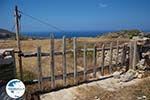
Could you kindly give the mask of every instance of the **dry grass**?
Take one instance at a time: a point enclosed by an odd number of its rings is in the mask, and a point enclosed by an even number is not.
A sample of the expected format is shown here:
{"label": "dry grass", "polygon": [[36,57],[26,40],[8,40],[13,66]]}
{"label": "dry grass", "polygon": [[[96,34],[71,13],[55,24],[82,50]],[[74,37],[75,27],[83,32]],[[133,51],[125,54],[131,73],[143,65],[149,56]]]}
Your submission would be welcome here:
{"label": "dry grass", "polygon": [[[48,39],[46,40],[25,40],[21,41],[22,51],[25,52],[36,52],[37,47],[40,46],[42,47],[42,52],[49,52],[49,41]],[[24,79],[28,79],[27,76],[29,76],[29,79],[35,78],[36,77],[38,72],[37,71],[37,58],[31,57],[33,58],[23,58],[23,68],[25,72],[30,72],[34,74],[33,76],[31,75],[27,75],[23,77],[27,77]],[[88,47],[93,47],[95,42],[96,43],[99,44],[99,43],[109,41],[116,41],[115,39],[111,40],[111,39],[91,38],[80,38],[76,41],[78,41],[78,46],[79,48],[83,48],[83,44],[86,43],[88,44]],[[42,57],[42,64],[43,76],[49,76],[50,74],[49,57]],[[16,41],[14,40],[0,40],[0,48],[15,48],[13,49],[17,50]],[[56,74],[58,74],[62,73],[62,56],[57,56],[56,58],[55,56]],[[67,58],[67,71],[69,72],[73,71],[73,62],[72,55],[68,55]],[[79,53],[78,56],[78,70],[81,70],[83,65],[83,53]],[[55,42],[55,50],[59,50],[58,51],[62,50],[62,40],[60,39],[56,39]],[[92,64],[92,59],[89,59],[93,56],[91,55],[93,54],[89,53],[88,64],[90,67]],[[67,41],[67,47],[68,49],[72,48],[72,44],[68,39]],[[16,54],[16,58],[17,72],[19,71],[18,68],[18,58]],[[123,40],[119,40],[123,42],[124,42],[129,40],[125,39]]]}
{"label": "dry grass", "polygon": [[[78,99],[83,100],[93,100],[95,97],[96,96],[102,99],[99,100],[137,100],[135,99],[139,96],[143,96],[143,95],[147,96],[148,100],[150,100],[150,87],[149,82],[150,84],[150,78],[148,79],[146,79],[141,83],[137,86],[135,86],[127,87],[121,90],[116,92],[112,92],[106,91],[100,88],[89,87],[90,89],[90,91],[86,91],[86,89],[83,91],[85,92],[80,94],[82,95],[86,95],[86,97],[80,96],[82,97],[78,97]],[[27,40],[21,42],[22,46],[22,51],[24,52],[28,52],[30,51],[35,52],[37,47],[38,46],[42,46],[42,51],[45,52],[49,52],[49,40]],[[37,73],[37,65],[36,58],[23,58],[23,69],[26,71],[28,71],[34,74],[36,76],[31,75],[27,76],[27,79],[31,79],[36,77]],[[91,38],[82,38],[78,40],[81,43],[98,43],[112,41],[117,41],[114,39],[109,39]],[[49,58],[50,57],[43,57],[42,60],[42,64],[43,74],[44,76],[48,76],[50,75]],[[0,41],[0,48],[15,48],[15,50],[17,50],[16,41],[12,40],[8,40],[4,41]],[[59,56],[55,58],[56,64],[55,62],[56,68],[57,75],[58,74],[62,73],[62,58],[63,57]],[[69,72],[73,71],[73,61],[72,56],[67,55],[67,69]],[[55,42],[55,49],[57,50],[61,50],[62,48],[62,44],[61,40],[57,39]],[[83,60],[81,56],[78,60],[79,71],[80,70],[82,69],[80,68],[83,64]],[[45,87],[50,87],[50,83],[46,82],[44,85],[45,91],[47,88]],[[31,90],[37,89],[37,88],[36,84],[35,86],[30,86],[29,84],[28,89],[32,88]],[[92,64],[92,60],[90,59],[88,59],[88,65]],[[69,83],[73,84],[73,79],[69,79],[68,82]],[[119,40],[122,42],[126,42],[129,40],[127,39],[123,40]],[[56,83],[58,84],[57,86],[59,87],[62,82],[61,80],[60,82]],[[17,67],[17,71],[18,69],[18,60],[17,61],[16,59]],[[29,92],[33,92],[31,91],[29,90]],[[16,55],[17,60],[18,59],[17,57]]]}

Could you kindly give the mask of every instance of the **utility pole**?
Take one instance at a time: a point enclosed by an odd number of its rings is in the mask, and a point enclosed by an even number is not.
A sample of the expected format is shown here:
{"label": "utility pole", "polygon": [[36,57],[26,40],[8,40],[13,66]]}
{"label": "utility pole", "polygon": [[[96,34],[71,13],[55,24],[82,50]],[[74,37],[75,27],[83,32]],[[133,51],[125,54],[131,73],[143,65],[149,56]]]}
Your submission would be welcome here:
{"label": "utility pole", "polygon": [[15,22],[16,26],[15,24],[16,28],[16,37],[17,41],[18,55],[19,68],[20,74],[20,78],[23,82],[23,74],[22,63],[21,52],[22,54],[21,47],[20,39],[19,28],[19,17],[20,17],[18,13],[18,8],[19,7],[15,6]]}

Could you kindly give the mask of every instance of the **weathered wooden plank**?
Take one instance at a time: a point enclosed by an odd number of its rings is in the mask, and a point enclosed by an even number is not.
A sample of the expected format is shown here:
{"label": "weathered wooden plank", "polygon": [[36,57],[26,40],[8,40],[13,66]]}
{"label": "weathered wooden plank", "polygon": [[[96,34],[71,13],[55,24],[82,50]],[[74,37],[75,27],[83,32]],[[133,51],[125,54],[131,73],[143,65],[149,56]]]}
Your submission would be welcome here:
{"label": "weathered wooden plank", "polygon": [[66,75],[67,72],[66,67],[66,39],[64,35],[62,43],[63,47],[62,50],[63,48],[62,52],[63,50],[62,54],[63,52],[62,58],[63,56],[63,85],[66,86],[67,85],[66,80],[67,75],[66,77],[67,73]]}
{"label": "weathered wooden plank", "polygon": [[96,68],[97,59],[97,55],[96,57],[97,53],[97,49],[95,44],[94,46],[93,57],[93,76],[96,77],[96,72],[97,66]]}
{"label": "weathered wooden plank", "polygon": [[77,81],[77,48],[76,44],[77,46],[76,41],[76,37],[74,37],[73,40],[73,49],[74,61],[74,65],[73,63],[74,67],[74,83],[78,82]]}
{"label": "weathered wooden plank", "polygon": [[4,54],[6,52],[11,52],[15,50],[12,48],[7,48],[5,49],[0,49],[0,54]]}
{"label": "weathered wooden plank", "polygon": [[133,69],[136,69],[137,59],[137,41],[134,41],[134,45],[133,58]]}
{"label": "weathered wooden plank", "polygon": [[103,77],[104,73],[104,67],[105,55],[105,44],[102,45],[101,60],[101,74]]}
{"label": "weathered wooden plank", "polygon": [[[55,79],[58,80],[59,80],[63,79],[63,75],[61,74],[59,75],[55,75]],[[67,78],[75,77],[74,76],[74,72],[69,72],[71,73],[67,73]],[[89,74],[93,73],[93,68],[92,67],[88,69],[87,70],[87,74]],[[79,71],[77,72],[78,74],[78,76],[83,76],[84,74],[84,70]],[[51,77],[43,77],[43,80],[51,80]],[[97,67],[96,71],[97,73],[100,69],[101,71],[101,66],[99,67]],[[108,65],[104,67],[110,67]],[[114,65],[113,64],[113,66],[114,66]]]}
{"label": "weathered wooden plank", "polygon": [[125,58],[126,52],[125,48],[126,50],[125,44],[122,49],[122,54],[121,61],[121,65],[124,66],[125,64]]}
{"label": "weathered wooden plank", "polygon": [[127,57],[128,51],[127,53],[128,48],[127,50],[127,45],[125,44],[124,57],[124,65],[127,66]]}
{"label": "weathered wooden plank", "polygon": [[50,61],[51,75],[51,88],[54,89],[55,87],[55,71],[54,58],[54,34],[52,34],[54,33],[50,34]]}
{"label": "weathered wooden plank", "polygon": [[119,61],[118,63],[119,53],[119,40],[117,40],[116,53],[116,65],[118,65]]}
{"label": "weathered wooden plank", "polygon": [[84,47],[84,54],[83,52],[84,56],[83,54],[84,62],[84,81],[88,80],[87,79],[87,47],[85,42]]}
{"label": "weathered wooden plank", "polygon": [[133,64],[132,60],[133,62],[133,45],[132,40],[129,44],[130,51],[129,52],[129,65],[130,69],[133,69],[133,65],[132,67]]}
{"label": "weathered wooden plank", "polygon": [[110,46],[110,51],[109,58],[110,56],[109,65],[109,73],[112,74],[112,63],[113,51],[113,47],[112,49],[113,43],[111,41]]}
{"label": "weathered wooden plank", "polygon": [[42,88],[42,74],[41,61],[41,47],[38,47],[37,50],[37,59],[38,73],[38,81],[39,89],[41,92]]}
{"label": "weathered wooden plank", "polygon": [[[24,58],[33,57],[37,57],[37,53],[35,52],[24,52],[20,54],[22,55],[20,56],[26,57]],[[58,56],[56,55],[62,55],[63,54],[62,51],[54,51],[54,55]],[[68,49],[70,50],[66,50],[66,54],[69,54],[74,52],[74,50],[72,49]],[[50,56],[50,53],[41,53],[41,56]],[[87,48],[87,52],[93,52],[94,48]],[[80,51],[84,52],[84,49],[78,49],[80,48],[76,49],[77,52]],[[97,48],[97,51],[102,51],[102,48]],[[124,47],[121,45],[119,46],[118,47],[120,49]],[[110,50],[110,48],[108,47],[106,48],[104,49],[106,50]],[[116,49],[117,47],[117,46],[114,46],[113,49]]]}

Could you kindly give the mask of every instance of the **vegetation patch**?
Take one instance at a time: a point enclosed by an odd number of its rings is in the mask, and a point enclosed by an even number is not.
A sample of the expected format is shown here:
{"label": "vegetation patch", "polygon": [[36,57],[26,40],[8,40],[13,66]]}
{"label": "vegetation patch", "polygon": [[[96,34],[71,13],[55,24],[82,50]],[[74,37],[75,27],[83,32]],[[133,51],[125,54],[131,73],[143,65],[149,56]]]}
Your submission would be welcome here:
{"label": "vegetation patch", "polygon": [[97,37],[106,38],[129,38],[130,39],[135,36],[140,36],[145,34],[143,33],[139,30],[135,29],[131,29],[133,30],[122,30],[117,32],[113,32],[105,33],[104,35],[100,36]]}

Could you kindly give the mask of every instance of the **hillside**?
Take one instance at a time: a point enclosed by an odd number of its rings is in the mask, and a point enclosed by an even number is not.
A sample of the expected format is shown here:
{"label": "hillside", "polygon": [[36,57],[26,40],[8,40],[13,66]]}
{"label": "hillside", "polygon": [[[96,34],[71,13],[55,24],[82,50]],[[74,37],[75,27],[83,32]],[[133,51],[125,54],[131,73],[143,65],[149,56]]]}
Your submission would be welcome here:
{"label": "hillside", "polygon": [[[132,39],[132,37],[137,36],[142,36],[140,37],[146,36],[146,33],[141,31],[137,29],[132,29],[130,30],[124,30],[113,32],[105,33],[101,36],[97,36],[103,38],[110,38],[108,39],[112,38],[110,39],[118,38],[122,38],[126,39],[124,38]],[[148,33],[147,35],[149,35]]]}
{"label": "hillside", "polygon": [[12,32],[5,29],[1,29],[0,27],[0,39],[4,39],[13,38],[15,37],[15,33]]}

